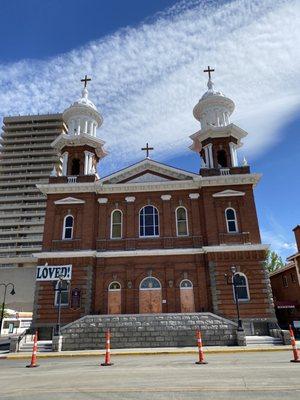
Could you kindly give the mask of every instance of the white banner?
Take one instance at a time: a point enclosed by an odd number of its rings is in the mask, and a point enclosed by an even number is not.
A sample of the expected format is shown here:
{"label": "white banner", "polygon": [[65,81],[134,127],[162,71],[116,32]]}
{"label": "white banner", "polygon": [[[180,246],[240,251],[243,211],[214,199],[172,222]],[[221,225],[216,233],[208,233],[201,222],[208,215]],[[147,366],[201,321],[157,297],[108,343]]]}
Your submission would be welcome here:
{"label": "white banner", "polygon": [[42,266],[37,266],[37,270],[36,279],[38,281],[58,281],[60,276],[63,276],[63,279],[67,280],[71,280],[72,274],[72,265],[55,266],[51,266],[46,265]]}

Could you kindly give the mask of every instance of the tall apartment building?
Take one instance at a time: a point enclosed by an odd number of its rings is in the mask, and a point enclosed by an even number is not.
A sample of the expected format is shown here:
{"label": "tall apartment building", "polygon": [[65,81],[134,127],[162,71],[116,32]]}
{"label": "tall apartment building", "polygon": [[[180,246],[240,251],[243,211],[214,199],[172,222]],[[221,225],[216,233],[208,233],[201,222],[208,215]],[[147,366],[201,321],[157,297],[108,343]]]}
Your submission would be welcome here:
{"label": "tall apartment building", "polygon": [[28,309],[32,307],[34,284],[34,274],[36,262],[31,253],[41,250],[44,221],[46,198],[37,188],[36,184],[46,183],[55,164],[59,163],[59,158],[51,146],[51,142],[66,129],[61,114],[50,114],[46,115],[36,115],[5,117],[1,139],[0,158],[0,281],[11,282],[15,284],[16,295],[7,297],[9,308]]}

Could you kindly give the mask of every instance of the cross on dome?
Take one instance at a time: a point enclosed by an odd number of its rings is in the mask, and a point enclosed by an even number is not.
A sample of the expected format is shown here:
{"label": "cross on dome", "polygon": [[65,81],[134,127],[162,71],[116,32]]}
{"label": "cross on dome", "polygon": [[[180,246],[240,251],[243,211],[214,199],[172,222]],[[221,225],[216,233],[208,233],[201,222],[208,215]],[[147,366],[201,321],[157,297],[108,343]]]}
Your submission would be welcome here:
{"label": "cross on dome", "polygon": [[149,158],[149,152],[150,150],[154,150],[154,149],[153,147],[149,147],[148,143],[146,143],[146,147],[140,149],[143,151],[146,151],[146,158]]}
{"label": "cross on dome", "polygon": [[85,75],[85,76],[82,80],[81,78],[81,82],[84,82],[84,88],[88,87],[87,86],[87,83],[92,80],[91,79],[90,77],[89,79],[87,75]]}
{"label": "cross on dome", "polygon": [[211,72],[214,72],[215,70],[216,69],[211,69],[209,65],[207,68],[208,69],[203,70],[203,72],[208,73],[209,80],[211,80]]}

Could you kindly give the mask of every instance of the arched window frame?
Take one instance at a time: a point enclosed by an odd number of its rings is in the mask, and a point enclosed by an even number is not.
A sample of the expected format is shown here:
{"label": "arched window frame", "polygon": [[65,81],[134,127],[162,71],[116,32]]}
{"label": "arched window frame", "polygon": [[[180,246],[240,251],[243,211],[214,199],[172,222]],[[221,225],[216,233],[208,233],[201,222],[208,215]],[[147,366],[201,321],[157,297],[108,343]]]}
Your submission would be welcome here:
{"label": "arched window frame", "polygon": [[[159,225],[160,227],[159,220],[159,212],[157,207],[151,204],[147,204],[149,205],[144,205],[139,211],[139,236],[140,238],[144,238],[159,237],[159,230],[160,232]],[[158,234],[148,235],[141,235],[141,215],[142,211],[147,207],[153,207],[157,212],[157,228]],[[154,231],[155,233],[155,227],[156,227],[154,219],[154,215],[156,214],[152,213],[153,217],[154,225],[153,223]],[[145,224],[144,226],[144,233],[145,231]],[[145,223],[145,219],[144,217],[144,221]]]}
{"label": "arched window frame", "polygon": [[[232,207],[227,207],[225,211],[225,216],[227,231],[229,233],[238,233],[239,231],[237,217],[236,210]],[[234,213],[234,219],[228,219],[227,216],[227,212],[228,210],[232,210]],[[231,222],[234,221],[235,225],[235,229],[234,231],[229,229],[229,222]]]}
{"label": "arched window frame", "polygon": [[[72,214],[69,214],[64,217],[63,227],[62,238],[64,240],[71,240],[73,239],[74,227],[74,218]],[[68,227],[66,226],[66,222],[68,217],[71,217],[72,219],[72,226]],[[66,233],[70,228],[71,233],[70,237],[66,237]]]}
{"label": "arched window frame", "polygon": [[[162,288],[162,286],[160,280],[157,278],[152,276],[148,276],[141,280],[139,287],[139,290],[161,290]],[[143,283],[147,280],[149,279],[152,279],[158,282],[159,283],[159,287],[155,287],[149,288],[150,287],[144,288],[142,287]]]}
{"label": "arched window frame", "polygon": [[[112,281],[108,286],[108,291],[121,291],[121,286],[120,282],[116,281]],[[113,289],[110,287],[114,284],[118,284],[119,286],[119,288],[117,289]]]}
{"label": "arched window frame", "polygon": [[[189,289],[193,289],[193,284],[191,280],[187,279],[182,279],[182,281],[181,281],[179,286],[180,288],[180,289],[184,290]],[[186,287],[181,285],[185,282],[189,282],[190,286]]]}
{"label": "arched window frame", "polygon": [[[239,275],[244,277],[245,281],[245,285],[242,286],[245,287],[247,292],[247,298],[239,299],[238,298],[239,302],[249,302],[250,300],[250,295],[248,279],[246,275],[244,273],[240,272],[236,272],[232,277],[232,281],[233,283],[234,276]],[[232,285],[233,289],[233,297],[235,303],[236,301],[235,293],[234,289],[234,285]],[[239,286],[241,286],[240,284]],[[238,289],[238,286],[237,287]]]}
{"label": "arched window frame", "polygon": [[[118,209],[114,209],[111,213],[111,217],[110,234],[110,238],[113,239],[121,239],[123,235],[123,214],[122,210]],[[121,223],[120,221],[121,228],[121,232],[120,237],[113,237],[113,224],[114,226],[113,220],[113,216],[115,212],[120,212],[121,214]]]}
{"label": "arched window frame", "polygon": [[[67,307],[69,304],[70,297],[69,295],[70,289],[70,285],[68,281],[66,280],[62,280],[61,283],[62,285],[66,286],[66,288],[61,290],[61,306],[63,307]],[[60,281],[57,281],[55,287],[55,296],[54,305],[58,307],[59,305],[59,287]]]}
{"label": "arched window frame", "polygon": [[[175,211],[176,225],[176,233],[177,237],[184,237],[189,236],[188,218],[188,212],[186,208],[187,207],[182,206],[178,206]],[[185,218],[186,224],[186,234],[179,234],[178,229],[178,217],[177,213],[180,208],[184,209],[185,211],[186,220]]]}

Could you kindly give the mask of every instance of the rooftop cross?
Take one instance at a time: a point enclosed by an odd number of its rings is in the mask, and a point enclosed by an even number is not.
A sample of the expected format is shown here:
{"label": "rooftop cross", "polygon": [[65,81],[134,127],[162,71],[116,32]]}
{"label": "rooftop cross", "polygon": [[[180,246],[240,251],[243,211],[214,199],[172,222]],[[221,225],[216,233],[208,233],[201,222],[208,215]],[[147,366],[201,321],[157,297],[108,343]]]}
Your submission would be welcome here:
{"label": "rooftop cross", "polygon": [[84,79],[81,79],[81,82],[84,82],[84,88],[86,88],[88,82],[91,81],[91,78],[88,78],[86,74]]}
{"label": "rooftop cross", "polygon": [[215,70],[210,68],[210,66],[208,66],[208,68],[202,71],[206,73],[207,72],[208,72],[209,80],[211,80],[211,72],[214,72]]}
{"label": "rooftop cross", "polygon": [[140,149],[143,151],[146,151],[146,158],[149,158],[149,152],[150,150],[154,150],[154,149],[153,147],[149,147],[148,143],[146,143],[146,147]]}

